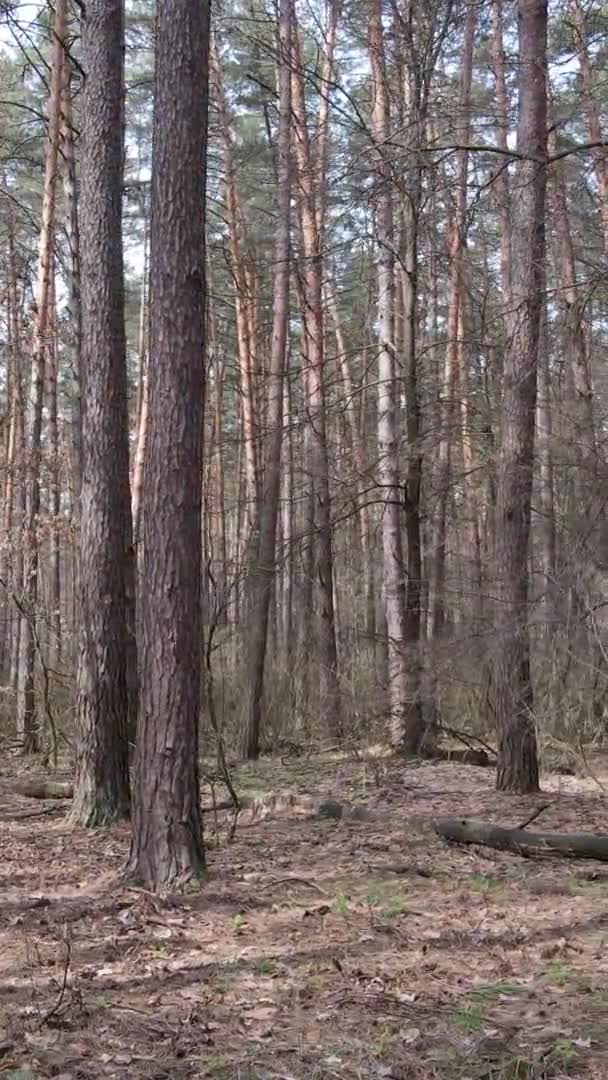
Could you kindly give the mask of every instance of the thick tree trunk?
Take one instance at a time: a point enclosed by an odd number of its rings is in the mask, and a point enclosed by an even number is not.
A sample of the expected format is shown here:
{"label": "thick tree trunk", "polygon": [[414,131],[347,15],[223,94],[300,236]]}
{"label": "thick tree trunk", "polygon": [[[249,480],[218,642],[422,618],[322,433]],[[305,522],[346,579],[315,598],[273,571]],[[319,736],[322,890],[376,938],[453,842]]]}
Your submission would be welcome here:
{"label": "thick tree trunk", "polygon": [[498,737],[498,762],[497,783],[499,790],[532,791],[538,789],[538,767],[531,674],[528,617],[529,544],[539,337],[543,297],[545,250],[546,126],[546,50],[547,12],[545,0],[519,0],[519,53],[520,75],[517,151],[524,156],[518,163],[514,186],[513,215],[513,308],[510,322],[511,342],[505,358],[501,415],[501,442],[498,458],[498,483],[496,521],[497,622],[499,633],[494,652],[492,678]]}
{"label": "thick tree trunk", "polygon": [[266,463],[259,521],[259,542],[251,577],[251,635],[249,647],[248,681],[249,685],[248,708],[242,733],[242,755],[247,758],[255,758],[259,754],[265,662],[267,653],[269,608],[276,571],[276,542],[281,476],[281,455],[283,440],[283,405],[288,323],[290,268],[290,221],[291,187],[290,147],[291,135],[291,37],[290,0],[280,0],[278,35],[278,49],[279,127],[277,141],[277,173],[278,195],[276,237],[273,251],[274,277],[272,346],[268,383]]}
{"label": "thick tree trunk", "polygon": [[201,481],[203,461],[205,270],[205,175],[208,98],[209,8],[206,2],[192,4],[190,0],[158,0],[150,244],[150,296],[149,435],[144,491],[144,567],[142,585],[142,645],[140,710],[133,805],[133,831],[128,873],[151,889],[171,887],[204,876],[204,854],[199,793],[198,734],[203,649],[201,599]]}
{"label": "thick tree trunk", "polygon": [[80,548],[80,632],[78,666],[78,740],[72,821],[93,827],[129,814],[128,734],[132,724],[133,699],[129,694],[129,667],[136,668],[128,622],[128,568],[131,529],[122,239],[123,109],[123,6],[121,0],[89,0],[83,22],[83,60],[85,71],[80,222],[82,241],[82,356],[83,460]]}
{"label": "thick tree trunk", "polygon": [[23,604],[27,616],[21,617],[17,709],[17,732],[24,754],[38,750],[40,735],[36,710],[35,681],[35,624],[38,593],[38,554],[37,521],[40,510],[40,460],[45,372],[46,337],[49,318],[55,225],[56,187],[59,143],[61,90],[64,66],[64,53],[67,28],[67,0],[57,0],[53,28],[53,42],[48,111],[48,130],[39,249],[30,379],[25,432],[26,463],[23,586]]}

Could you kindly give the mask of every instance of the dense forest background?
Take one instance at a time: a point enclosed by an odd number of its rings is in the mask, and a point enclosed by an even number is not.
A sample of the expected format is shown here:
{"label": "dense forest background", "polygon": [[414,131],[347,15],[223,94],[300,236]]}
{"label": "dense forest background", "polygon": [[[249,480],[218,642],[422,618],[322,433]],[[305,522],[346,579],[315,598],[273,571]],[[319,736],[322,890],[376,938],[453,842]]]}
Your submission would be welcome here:
{"label": "dense forest background", "polygon": [[[124,158],[120,163],[122,250],[104,279],[92,256],[115,192],[90,180],[107,117],[94,112],[97,6],[4,3],[0,13],[0,507],[0,668],[4,739],[27,752],[74,749],[88,698],[82,672],[83,639],[113,633],[133,695],[148,570],[175,541],[168,506],[183,465],[179,432],[203,417],[201,631],[193,663],[201,672],[201,739],[253,757],[286,741],[299,745],[386,740],[406,752],[434,753],[441,732],[499,741],[499,783],[506,788],[535,788],[538,752],[574,748],[604,737],[608,704],[606,589],[608,526],[606,502],[608,159],[605,141],[607,8],[598,0],[551,0],[548,17],[541,3],[374,0],[218,4],[211,17],[205,247],[204,395],[183,382],[182,430],[165,413],[176,451],[148,456],[150,415],[162,429],[162,400],[149,392],[160,354],[168,366],[189,333],[187,312],[162,308],[172,338],[164,352],[149,347],[155,270],[168,243],[177,268],[190,258],[186,204],[154,202],[153,122],[164,126],[162,167],[179,177],[198,157],[175,160],[186,108],[181,75],[155,103],[155,9],[147,0],[127,0],[124,55]],[[119,515],[125,510],[121,448],[96,409],[105,394],[117,424],[128,423],[132,543],[99,525],[112,511],[94,492],[114,490]],[[123,253],[127,403],[119,370],[92,341],[89,312],[121,300]],[[101,614],[113,567],[122,581],[126,644]],[[82,597],[103,561],[107,578],[96,599]]]}

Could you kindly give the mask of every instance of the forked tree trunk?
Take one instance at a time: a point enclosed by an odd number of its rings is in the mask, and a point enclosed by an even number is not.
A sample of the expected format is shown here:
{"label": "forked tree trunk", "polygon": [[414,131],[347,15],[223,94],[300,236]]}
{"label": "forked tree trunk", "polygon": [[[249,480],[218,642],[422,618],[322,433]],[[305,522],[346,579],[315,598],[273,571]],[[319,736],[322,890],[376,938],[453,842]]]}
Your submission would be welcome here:
{"label": "forked tree trunk", "polygon": [[492,679],[498,738],[498,762],[497,785],[500,790],[533,791],[539,787],[528,621],[529,544],[539,337],[544,283],[546,158],[547,148],[546,56],[547,18],[546,0],[519,0],[519,65],[520,75],[517,149],[522,158],[518,161],[513,192],[513,308],[510,321],[511,342],[505,357],[501,414],[501,442],[498,458],[498,481],[496,523],[497,622],[499,633],[493,659]]}
{"label": "forked tree trunk", "polygon": [[26,461],[23,585],[23,604],[26,616],[21,618],[17,708],[17,733],[24,754],[34,752],[39,748],[40,735],[36,710],[35,681],[35,625],[38,594],[38,556],[37,521],[40,510],[40,460],[45,372],[46,337],[49,320],[55,225],[56,188],[59,142],[61,85],[63,76],[65,41],[67,29],[67,0],[57,0],[53,28],[53,41],[48,111],[48,130],[36,290],[36,303],[33,332],[32,355],[25,433]]}
{"label": "forked tree trunk", "polygon": [[129,807],[128,735],[132,722],[133,701],[129,694],[129,665],[135,666],[128,624],[129,589],[128,568],[131,528],[122,238],[123,114],[124,75],[123,68],[124,29],[122,0],[89,0],[82,23],[84,65],[87,75],[84,87],[80,222],[82,241],[82,359],[83,457],[80,546],[80,626],[78,668],[78,739],[72,820],[83,826],[96,826],[128,815]]}
{"label": "forked tree trunk", "polygon": [[279,24],[277,38],[278,49],[279,125],[277,141],[277,173],[278,195],[276,235],[273,253],[274,277],[272,346],[268,384],[266,463],[259,521],[259,542],[251,577],[251,635],[248,660],[248,707],[242,734],[242,755],[247,758],[256,758],[259,753],[265,666],[268,641],[269,610],[276,571],[276,543],[281,475],[281,455],[283,439],[283,404],[288,322],[290,267],[290,220],[291,186],[290,150],[291,130],[291,37],[290,0],[280,0]]}
{"label": "forked tree trunk", "polygon": [[198,735],[202,665],[201,563],[202,557],[201,500],[203,449],[205,274],[205,175],[208,97],[209,3],[190,0],[158,0],[150,242],[150,304],[149,433],[144,492],[144,540],[145,560],[142,584],[142,645],[140,710],[133,805],[133,830],[128,872],[135,879],[151,889],[169,888],[203,876],[205,865],[199,790]]}

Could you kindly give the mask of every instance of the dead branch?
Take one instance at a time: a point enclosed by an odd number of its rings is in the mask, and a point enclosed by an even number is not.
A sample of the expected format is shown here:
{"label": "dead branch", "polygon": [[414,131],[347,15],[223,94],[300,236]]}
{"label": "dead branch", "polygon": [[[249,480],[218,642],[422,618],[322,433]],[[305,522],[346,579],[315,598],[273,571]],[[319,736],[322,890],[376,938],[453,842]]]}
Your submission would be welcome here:
{"label": "dead branch", "polygon": [[518,829],[523,830],[531,823],[539,817],[544,811],[550,807],[551,803],[544,803],[537,808],[525,821],[518,826]]}

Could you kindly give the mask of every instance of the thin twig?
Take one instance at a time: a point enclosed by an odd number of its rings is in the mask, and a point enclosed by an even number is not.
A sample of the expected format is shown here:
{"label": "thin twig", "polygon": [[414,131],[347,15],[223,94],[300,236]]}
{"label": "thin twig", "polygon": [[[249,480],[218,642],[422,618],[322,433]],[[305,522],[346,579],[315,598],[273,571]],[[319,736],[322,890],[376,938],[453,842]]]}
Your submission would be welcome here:
{"label": "thin twig", "polygon": [[67,931],[64,939],[66,948],[62,981],[57,999],[55,1003],[46,1013],[42,1014],[39,1022],[41,1026],[49,1022],[59,1011],[64,1001],[66,992],[71,960],[71,943]]}
{"label": "thin twig", "polygon": [[300,884],[310,888],[316,891],[321,895],[327,898],[331,895],[318,884],[305,878],[297,876],[286,876],[286,877],[275,879],[261,883],[261,888],[272,887],[287,884]]}
{"label": "thin twig", "polygon": [[547,809],[552,805],[549,803],[544,803],[539,806],[525,821],[517,826],[517,829],[523,830],[531,823],[537,818]]}

